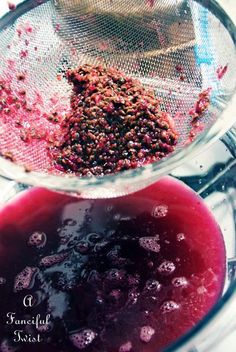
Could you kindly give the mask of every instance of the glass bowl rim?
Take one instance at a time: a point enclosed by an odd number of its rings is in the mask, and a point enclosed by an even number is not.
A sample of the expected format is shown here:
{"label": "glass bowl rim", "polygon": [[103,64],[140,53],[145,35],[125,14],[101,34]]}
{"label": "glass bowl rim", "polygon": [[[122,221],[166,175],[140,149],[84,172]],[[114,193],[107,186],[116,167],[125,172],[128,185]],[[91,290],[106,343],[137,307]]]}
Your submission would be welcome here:
{"label": "glass bowl rim", "polygon": [[182,348],[185,344],[189,342],[199,334],[203,333],[207,327],[209,322],[210,323],[219,316],[221,312],[225,309],[225,305],[230,302],[233,302],[235,299],[235,305],[236,303],[236,280],[235,278],[232,284],[231,284],[227,290],[210,310],[196,325],[174,342],[165,348],[164,347],[163,352],[173,352],[177,351]]}

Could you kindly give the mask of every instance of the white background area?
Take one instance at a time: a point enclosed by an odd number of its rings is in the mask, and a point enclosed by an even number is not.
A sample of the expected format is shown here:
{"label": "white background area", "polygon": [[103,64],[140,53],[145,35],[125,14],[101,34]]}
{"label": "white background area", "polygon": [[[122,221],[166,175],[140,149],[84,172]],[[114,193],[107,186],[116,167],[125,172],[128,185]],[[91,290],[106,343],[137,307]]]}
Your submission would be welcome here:
{"label": "white background area", "polygon": [[[236,331],[234,331],[228,336],[219,344],[210,351],[208,352],[236,352]],[[233,19],[236,24],[236,0],[218,0],[219,3],[225,8],[226,12],[228,12],[231,18],[233,18]],[[3,14],[3,13],[8,11],[8,9],[7,0],[0,0],[0,18]],[[0,178],[0,191],[4,187],[5,189],[6,183],[2,182]],[[8,2],[10,2],[14,4],[17,4],[23,1],[21,0],[12,0]],[[236,307],[234,307],[235,313],[235,318],[236,316]],[[162,0],[155,0],[158,1],[164,1]]]}

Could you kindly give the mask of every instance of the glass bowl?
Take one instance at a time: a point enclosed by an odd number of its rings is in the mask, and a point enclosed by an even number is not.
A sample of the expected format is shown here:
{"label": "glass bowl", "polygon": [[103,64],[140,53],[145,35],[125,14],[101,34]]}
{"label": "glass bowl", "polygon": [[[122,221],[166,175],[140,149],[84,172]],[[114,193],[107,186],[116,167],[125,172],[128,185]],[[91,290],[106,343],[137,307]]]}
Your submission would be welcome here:
{"label": "glass bowl", "polygon": [[219,342],[223,340],[225,336],[236,328],[236,228],[236,152],[236,131],[233,129],[226,134],[222,140],[215,143],[205,154],[203,153],[184,166],[177,169],[172,174],[186,183],[200,195],[213,213],[220,227],[224,237],[226,247],[227,259],[227,274],[224,291],[222,296],[217,303],[199,324],[195,328],[166,350],[167,351],[186,351],[190,352],[197,351],[213,351]]}
{"label": "glass bowl", "polygon": [[[206,205],[210,208],[216,219],[220,227],[225,240],[227,263],[227,272],[223,294],[215,305],[210,311],[193,329],[183,336],[172,345],[165,349],[164,352],[170,352],[179,351],[181,352],[214,351],[214,347],[236,327],[236,224],[236,131],[233,129],[226,134],[222,140],[215,143],[210,148],[180,167],[172,171],[170,175],[184,182],[203,198]],[[29,187],[12,181],[10,182],[3,181],[0,197],[0,203],[2,207],[18,194]]]}

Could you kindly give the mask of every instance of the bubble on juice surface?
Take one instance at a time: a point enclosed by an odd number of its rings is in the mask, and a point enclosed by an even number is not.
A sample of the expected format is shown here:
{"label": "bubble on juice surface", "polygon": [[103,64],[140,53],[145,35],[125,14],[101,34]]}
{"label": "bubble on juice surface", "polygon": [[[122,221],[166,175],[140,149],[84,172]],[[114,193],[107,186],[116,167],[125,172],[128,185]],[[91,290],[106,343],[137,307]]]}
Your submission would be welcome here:
{"label": "bubble on juice surface", "polygon": [[120,246],[116,246],[110,250],[106,255],[106,256],[110,262],[112,262],[116,261],[120,254],[121,248]]}
{"label": "bubble on juice surface", "polygon": [[197,293],[200,295],[207,293],[207,290],[205,286],[201,286],[197,288]]}
{"label": "bubble on juice surface", "polygon": [[176,237],[177,241],[180,242],[184,240],[185,240],[185,234],[183,233],[178,233]]}
{"label": "bubble on juice surface", "polygon": [[47,237],[45,233],[43,232],[39,232],[35,231],[37,232],[32,233],[29,238],[28,241],[28,245],[30,246],[34,246],[40,248],[44,247],[46,243],[47,239]]}
{"label": "bubble on juice surface", "polygon": [[118,281],[122,280],[125,276],[126,272],[123,270],[116,269],[112,269],[107,272],[107,279],[111,281]]}
{"label": "bubble on juice surface", "polygon": [[168,206],[163,204],[161,205],[156,205],[153,207],[151,215],[156,218],[163,218],[167,216],[168,212]]}
{"label": "bubble on juice surface", "polygon": [[145,290],[155,292],[159,292],[161,288],[161,284],[159,283],[160,282],[154,279],[149,279],[148,281],[147,279],[145,286]]}
{"label": "bubble on juice surface", "polygon": [[170,261],[166,260],[164,261],[160,264],[158,268],[158,272],[165,275],[169,275],[173,273],[174,272],[176,268],[174,263]]}
{"label": "bubble on juice surface", "polygon": [[87,282],[91,283],[95,283],[99,281],[100,281],[100,275],[98,271],[94,269],[90,271],[89,270],[87,277]]}
{"label": "bubble on juice surface", "polygon": [[74,346],[80,350],[87,348],[93,341],[96,338],[97,334],[93,330],[89,329],[85,329],[78,332],[74,333],[69,336],[70,340],[73,344]]}
{"label": "bubble on juice surface", "polygon": [[172,283],[174,287],[184,287],[188,285],[188,280],[184,277],[177,277],[173,279],[172,278]]}
{"label": "bubble on juice surface", "polygon": [[123,221],[128,221],[132,220],[132,217],[127,215],[122,215],[120,220]]}
{"label": "bubble on juice surface", "polygon": [[62,262],[69,256],[69,253],[67,252],[65,253],[56,254],[48,256],[47,256],[41,259],[40,263],[40,266],[49,267]]}
{"label": "bubble on juice surface", "polygon": [[14,292],[16,292],[20,291],[24,289],[30,289],[33,287],[36,274],[38,273],[38,268],[34,267],[27,267],[15,277],[14,286]]}
{"label": "bubble on juice surface", "polygon": [[132,286],[136,286],[139,285],[140,281],[140,276],[139,274],[135,274],[133,275],[129,274],[127,278],[128,284],[128,285],[132,287]]}
{"label": "bubble on juice surface", "polygon": [[44,324],[40,325],[37,327],[36,328],[38,332],[42,333],[46,333],[51,331],[53,326],[53,325],[50,321],[49,324]]}
{"label": "bubble on juice surface", "polygon": [[140,293],[136,288],[132,288],[128,293],[128,299],[127,303],[128,305],[132,305],[136,304],[140,295]]}
{"label": "bubble on juice surface", "polygon": [[120,289],[114,289],[110,292],[109,296],[113,299],[117,301],[120,299],[122,292]]}
{"label": "bubble on juice surface", "polygon": [[149,269],[152,269],[154,265],[153,261],[148,261],[147,265]]}
{"label": "bubble on juice surface", "polygon": [[132,343],[129,341],[127,341],[127,342],[121,345],[119,349],[119,352],[130,352],[132,349]]}
{"label": "bubble on juice surface", "polygon": [[180,305],[174,301],[170,300],[171,301],[167,301],[162,304],[160,308],[162,312],[162,313],[166,314],[164,313],[169,313],[176,310],[180,308]]}
{"label": "bubble on juice surface", "polygon": [[1,342],[0,347],[0,351],[3,352],[14,352],[18,350],[18,347],[13,347],[9,342],[7,339],[5,339]]}
{"label": "bubble on juice surface", "polygon": [[101,235],[97,233],[93,232],[95,233],[91,233],[87,235],[87,240],[92,243],[96,243],[100,241],[101,239]]}
{"label": "bubble on juice surface", "polygon": [[140,337],[141,341],[148,343],[151,339],[154,334],[155,334],[155,330],[150,326],[143,326],[140,331]]}
{"label": "bubble on juice surface", "polygon": [[81,254],[86,254],[88,253],[90,248],[90,244],[86,241],[81,241],[76,245],[75,250],[75,251],[79,252]]}
{"label": "bubble on juice surface", "polygon": [[158,237],[141,237],[140,239],[139,237],[139,242],[140,246],[146,250],[151,251],[157,253],[160,251],[160,244],[158,243],[159,239]]}
{"label": "bubble on juice surface", "polygon": [[112,211],[114,208],[114,206],[112,205],[108,205],[106,208],[106,212],[108,212],[108,213]]}
{"label": "bubble on juice surface", "polygon": [[68,244],[69,240],[70,240],[70,236],[64,236],[63,238],[62,236],[59,243],[62,245],[64,245]]}
{"label": "bubble on juice surface", "polygon": [[104,304],[104,300],[102,296],[102,292],[101,291],[97,291],[96,303],[101,306],[102,305]]}
{"label": "bubble on juice surface", "polygon": [[65,219],[63,222],[63,225],[68,226],[75,226],[77,224],[76,220],[68,218],[69,219]]}
{"label": "bubble on juice surface", "polygon": [[93,248],[93,252],[98,253],[104,250],[104,249],[109,243],[109,242],[105,240],[103,241],[98,243],[97,242]]}
{"label": "bubble on juice surface", "polygon": [[6,279],[4,277],[0,277],[0,286],[4,285],[6,283]]}
{"label": "bubble on juice surface", "polygon": [[113,218],[115,221],[119,221],[121,218],[121,214],[119,213],[115,213],[117,214],[114,214]]}

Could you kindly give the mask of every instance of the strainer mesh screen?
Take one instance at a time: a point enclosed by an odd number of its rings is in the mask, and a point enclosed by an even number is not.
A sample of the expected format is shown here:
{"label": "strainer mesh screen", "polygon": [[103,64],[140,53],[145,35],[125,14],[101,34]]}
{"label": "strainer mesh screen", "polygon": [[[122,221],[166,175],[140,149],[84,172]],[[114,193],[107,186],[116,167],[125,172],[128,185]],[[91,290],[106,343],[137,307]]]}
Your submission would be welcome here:
{"label": "strainer mesh screen", "polygon": [[[163,99],[162,108],[170,113],[173,118],[180,137],[177,148],[183,148],[191,129],[191,118],[189,112],[203,90],[211,88],[211,104],[201,120],[203,130],[209,128],[220,115],[234,91],[236,79],[236,63],[235,46],[227,30],[213,14],[195,1],[188,1],[102,0],[82,0],[66,1],[58,0],[54,2],[47,1],[32,8],[32,0],[24,3],[25,11],[15,10],[16,15],[0,21],[0,83],[9,86],[10,93],[4,96],[0,85],[0,154],[13,156],[13,160],[32,169],[51,173],[55,172],[47,152],[47,143],[44,137],[57,132],[58,125],[49,121],[45,116],[58,110],[63,116],[69,107],[71,89],[63,75],[68,68],[74,68],[85,63],[102,64],[109,67],[114,66],[131,76],[139,78],[144,84],[153,88],[157,96]],[[16,107],[16,101],[11,102],[9,97],[21,99],[25,97],[27,109]],[[219,76],[225,66],[227,70],[226,75]],[[20,75],[24,75],[24,79],[19,79]],[[28,141],[28,133],[32,138]],[[30,3],[29,10],[26,3]]]}

